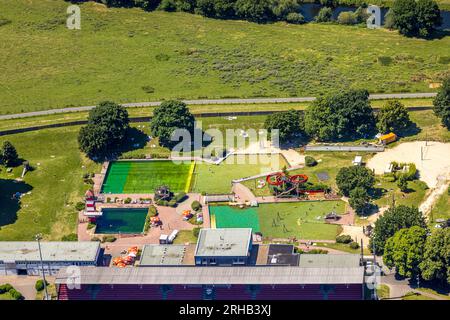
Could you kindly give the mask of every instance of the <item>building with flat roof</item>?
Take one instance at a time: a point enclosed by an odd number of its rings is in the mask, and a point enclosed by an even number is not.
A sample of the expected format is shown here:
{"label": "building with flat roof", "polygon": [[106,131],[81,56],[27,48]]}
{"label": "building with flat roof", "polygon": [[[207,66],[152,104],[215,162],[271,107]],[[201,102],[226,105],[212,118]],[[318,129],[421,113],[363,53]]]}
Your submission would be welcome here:
{"label": "building with flat roof", "polygon": [[225,228],[223,229],[201,229],[198,238],[197,245],[195,251],[195,264],[198,265],[246,265],[252,248],[252,228]]}
{"label": "building with flat roof", "polygon": [[139,264],[140,267],[155,266],[175,266],[190,265],[194,265],[194,257],[195,245],[168,245],[148,244],[143,247]]}
{"label": "building with flat roof", "polygon": [[[59,300],[84,300],[95,299],[99,300],[132,299],[163,300],[167,299],[212,300],[316,300],[363,300],[364,286],[364,267],[358,265],[350,267],[337,267],[261,266],[229,267],[213,267],[185,266],[142,268],[106,268],[80,267],[80,276],[75,279],[73,275],[63,269],[57,274],[56,281],[58,296]],[[69,289],[72,282],[81,285],[76,289]],[[91,290],[94,285],[96,290]]]}
{"label": "building with flat roof", "polygon": [[[60,268],[71,265],[84,266],[96,266],[100,253],[100,242],[88,241],[83,242],[41,242],[41,248],[44,272],[50,275],[56,274]],[[20,274],[37,275],[42,273],[38,243],[34,241],[24,242],[4,241],[0,243],[0,275],[15,275]]]}

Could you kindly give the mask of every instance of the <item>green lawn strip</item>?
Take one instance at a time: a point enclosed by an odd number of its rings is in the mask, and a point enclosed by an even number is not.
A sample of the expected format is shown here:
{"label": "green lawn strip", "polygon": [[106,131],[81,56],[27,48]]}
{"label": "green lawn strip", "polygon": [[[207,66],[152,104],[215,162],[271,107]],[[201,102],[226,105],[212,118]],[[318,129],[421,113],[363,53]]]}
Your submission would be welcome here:
{"label": "green lawn strip", "polygon": [[412,291],[407,293],[402,297],[402,300],[437,300],[430,297],[416,293]]}
{"label": "green lawn strip", "polygon": [[[51,296],[52,300],[56,300],[57,298],[57,292],[55,284],[49,284],[47,287],[48,294]],[[45,295],[45,291],[43,290],[36,292],[36,300],[43,300]]]}
{"label": "green lawn strip", "polygon": [[421,288],[416,289],[421,292],[428,293],[435,295],[447,300],[450,300],[450,297],[448,293],[446,294],[439,293],[439,292],[433,289],[429,288],[425,288],[421,287]]}
{"label": "green lawn strip", "polygon": [[[29,172],[25,175],[23,183],[13,181],[22,174],[22,166],[14,169],[12,173],[7,173],[4,167],[0,167],[0,240],[33,240],[37,233],[42,233],[46,240],[60,240],[62,236],[76,232],[77,213],[73,206],[79,201],[90,186],[83,183],[83,175],[87,173],[100,172],[100,165],[88,160],[80,154],[77,141],[78,126],[69,128],[49,129],[36,132],[31,132],[0,137],[0,145],[7,139],[15,145],[20,156],[29,161],[34,170]],[[12,194],[17,191],[24,193],[31,191],[31,194],[25,194],[21,199],[21,203],[11,199]]]}
{"label": "green lawn strip", "polygon": [[[336,243],[320,242],[316,242],[316,245],[320,247],[323,247],[337,250],[342,251],[348,253],[356,254],[360,254],[361,253],[361,249],[352,249],[348,244]],[[363,253],[369,255],[370,253],[370,251],[368,249],[364,248],[363,251]]]}
{"label": "green lawn strip", "polygon": [[439,219],[443,219],[445,220],[450,219],[450,197],[448,193],[449,192],[444,192],[444,193],[438,200],[433,207],[430,215],[430,219],[429,223],[433,226],[436,224],[436,220]]}
{"label": "green lawn strip", "polygon": [[376,289],[377,291],[377,295],[379,299],[386,299],[390,298],[390,288],[389,286],[384,284],[380,284],[378,288]]}
{"label": "green lawn strip", "polygon": [[408,181],[408,192],[402,192],[397,185],[397,183],[388,181],[382,176],[377,176],[377,182],[375,185],[374,199],[374,203],[380,207],[392,205],[394,199],[396,205],[419,206],[421,202],[425,199],[428,189],[425,188],[426,184],[419,180]]}
{"label": "green lawn strip", "polygon": [[296,237],[297,239],[326,240],[334,240],[340,230],[341,229],[336,225],[324,223],[324,216],[332,211],[334,211],[340,214],[344,213],[345,205],[342,201],[315,201],[313,202],[279,203],[273,204],[260,204],[257,210],[259,215],[261,231],[263,236],[271,238],[283,238]]}
{"label": "green lawn strip", "polygon": [[[2,0],[0,4],[1,16],[13,22],[0,28],[0,36],[5,45],[0,48],[0,55],[3,59],[0,82],[8,85],[0,95],[0,113],[13,113],[83,105],[92,105],[104,100],[112,100],[121,103],[141,101],[155,101],[172,98],[196,99],[209,98],[313,96],[346,88],[366,88],[371,92],[429,92],[429,82],[436,82],[446,67],[439,58],[448,56],[449,37],[437,38],[429,41],[401,36],[397,32],[384,29],[370,30],[364,27],[312,23],[297,25],[283,23],[259,24],[242,21],[211,19],[186,13],[146,12],[138,8],[108,8],[93,2],[80,4],[84,19],[82,30],[68,30],[65,25],[67,4],[64,0],[27,1],[23,0]],[[392,62],[386,66],[380,63],[380,57],[389,57]],[[74,49],[73,42],[84,44]]]}
{"label": "green lawn strip", "polygon": [[[219,112],[230,112],[228,113],[239,112],[278,111],[293,109],[298,110],[305,110],[309,104],[308,102],[302,103],[285,103],[243,104],[224,104],[202,105],[189,105],[189,110],[201,120],[210,117],[201,117],[202,114],[213,114]],[[32,127],[49,125],[63,123],[68,123],[87,119],[89,112],[72,112],[40,116],[36,116],[23,118],[4,120],[0,121],[0,130],[7,130]],[[127,108],[130,118],[149,117],[153,114],[154,107],[135,107],[131,108]],[[432,99],[401,99],[401,102],[408,107],[413,107],[432,106]],[[387,100],[372,100],[371,104],[374,108],[378,108],[384,105]],[[413,111],[427,114],[431,112],[427,111]],[[440,121],[435,121],[436,125]],[[420,116],[419,119],[424,118]]]}
{"label": "green lawn strip", "polygon": [[210,194],[219,193],[229,193],[231,190],[231,184],[232,180],[260,174],[266,172],[276,171],[282,168],[286,163],[283,157],[278,155],[266,155],[258,156],[238,155],[228,157],[225,161],[218,165],[212,165],[204,162],[198,163],[195,168],[193,190],[195,192],[206,192]]}
{"label": "green lawn strip", "polygon": [[183,244],[187,243],[194,244],[197,242],[197,238],[196,238],[191,230],[180,230],[177,236],[174,240],[173,244]]}
{"label": "green lawn strip", "polygon": [[248,208],[244,209],[236,208],[228,206],[209,206],[210,214],[215,215],[216,223],[216,228],[252,228],[253,232],[259,232],[260,230],[259,220],[257,210],[256,208]]}

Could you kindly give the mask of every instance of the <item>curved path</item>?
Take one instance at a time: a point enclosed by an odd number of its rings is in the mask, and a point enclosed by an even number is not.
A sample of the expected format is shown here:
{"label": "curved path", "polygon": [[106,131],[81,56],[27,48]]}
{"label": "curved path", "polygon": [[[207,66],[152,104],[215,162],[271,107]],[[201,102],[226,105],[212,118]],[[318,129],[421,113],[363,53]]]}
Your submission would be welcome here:
{"label": "curved path", "polygon": [[[310,102],[315,100],[315,97],[292,97],[288,98],[265,98],[237,99],[212,99],[190,100],[182,100],[189,105],[200,105],[223,104],[249,104],[280,103]],[[39,111],[5,115],[1,115],[0,120],[12,119],[48,115],[62,113],[89,111],[96,106],[81,106],[79,107],[75,107],[63,108]],[[437,93],[394,93],[392,94],[373,94],[368,97],[372,100],[389,99],[420,98],[433,98]],[[126,103],[121,105],[128,108],[137,107],[147,107],[158,106],[162,101],[156,101],[154,102],[148,102]]]}

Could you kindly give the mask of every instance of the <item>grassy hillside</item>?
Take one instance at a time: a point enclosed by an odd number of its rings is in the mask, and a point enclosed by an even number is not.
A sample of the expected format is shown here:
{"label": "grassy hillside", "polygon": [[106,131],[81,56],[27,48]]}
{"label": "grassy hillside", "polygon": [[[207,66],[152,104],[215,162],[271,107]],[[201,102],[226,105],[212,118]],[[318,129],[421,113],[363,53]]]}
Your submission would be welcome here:
{"label": "grassy hillside", "polygon": [[1,0],[0,5],[0,16],[12,22],[0,26],[0,64],[2,68],[0,75],[0,113],[12,113],[77,105],[90,105],[107,98],[121,102],[153,100],[168,98],[205,98],[270,96],[317,95],[331,90],[351,87],[368,89],[372,92],[429,91],[428,82],[438,81],[449,69],[450,36],[430,41],[406,38],[386,30],[369,30],[359,27],[314,24],[292,25],[281,23],[262,25],[241,21],[227,21],[208,19],[191,14],[156,12],[147,13],[139,9],[108,9],[100,4],[90,3],[81,5],[81,31],[68,30],[65,26],[65,13],[68,3],[61,0],[26,1],[22,0]]}

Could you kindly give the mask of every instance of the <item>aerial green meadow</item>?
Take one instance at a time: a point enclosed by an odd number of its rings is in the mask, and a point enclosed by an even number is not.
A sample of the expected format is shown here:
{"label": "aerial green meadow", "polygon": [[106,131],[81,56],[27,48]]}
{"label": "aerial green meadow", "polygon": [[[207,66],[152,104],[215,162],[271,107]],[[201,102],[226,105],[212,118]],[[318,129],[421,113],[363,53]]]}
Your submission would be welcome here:
{"label": "aerial green meadow", "polygon": [[81,4],[81,30],[66,29],[66,10],[69,3],[62,0],[1,0],[0,5],[0,64],[2,68],[0,75],[0,114],[14,113],[95,104],[102,100],[112,100],[120,103],[177,98],[281,97],[318,95],[344,88],[365,88],[374,93],[430,91],[429,84],[440,81],[449,71],[449,58],[450,36],[438,37],[432,40],[424,40],[402,37],[396,32],[383,29],[369,30],[363,27],[310,23],[303,25],[292,25],[284,23],[258,24],[244,21],[216,20],[185,13],[145,12],[137,8],[109,8],[93,2]]}

